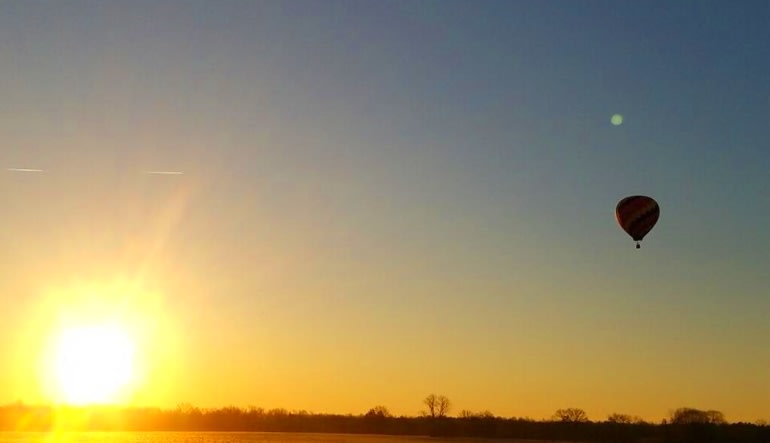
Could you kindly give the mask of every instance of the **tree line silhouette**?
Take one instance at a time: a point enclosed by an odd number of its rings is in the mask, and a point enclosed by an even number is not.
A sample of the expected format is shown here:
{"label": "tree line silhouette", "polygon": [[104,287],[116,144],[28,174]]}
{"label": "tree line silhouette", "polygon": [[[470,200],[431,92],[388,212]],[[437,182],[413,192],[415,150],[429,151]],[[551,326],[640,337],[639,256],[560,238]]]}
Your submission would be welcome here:
{"label": "tree line silhouette", "polygon": [[227,407],[204,409],[184,403],[173,409],[103,406],[76,407],[72,406],[31,406],[18,403],[0,407],[0,431],[86,430],[91,431],[206,431],[287,432],[410,435],[601,442],[687,443],[711,443],[724,442],[749,443],[770,442],[770,426],[766,422],[748,423],[729,423],[720,411],[682,408],[672,411],[668,418],[659,423],[650,423],[630,415],[615,413],[600,421],[591,421],[584,410],[577,408],[558,409],[549,420],[498,417],[489,411],[475,412],[463,409],[454,417],[449,415],[451,403],[447,397],[431,394],[422,401],[425,409],[415,416],[393,416],[385,406],[379,405],[362,414],[324,414],[276,409]]}

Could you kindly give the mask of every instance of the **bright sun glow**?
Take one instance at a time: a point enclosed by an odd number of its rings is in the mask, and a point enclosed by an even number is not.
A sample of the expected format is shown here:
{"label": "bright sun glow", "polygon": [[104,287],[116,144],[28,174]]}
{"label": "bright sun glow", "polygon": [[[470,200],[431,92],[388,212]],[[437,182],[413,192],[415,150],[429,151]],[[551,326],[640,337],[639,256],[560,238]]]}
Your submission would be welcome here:
{"label": "bright sun glow", "polygon": [[134,378],[135,372],[134,358],[135,346],[127,331],[118,325],[109,324],[70,328],[61,332],[54,349],[54,375],[59,394],[66,403],[73,404],[109,403],[118,400],[125,389],[129,387]]}
{"label": "bright sun glow", "polygon": [[19,379],[28,378],[29,390],[36,390],[42,401],[57,404],[82,405],[120,405],[143,404],[164,401],[176,379],[179,357],[173,318],[165,312],[161,293],[144,287],[140,278],[130,279],[117,278],[107,283],[85,283],[73,280],[70,284],[51,286],[38,304],[38,313],[29,323],[29,329],[20,340],[29,357],[37,359],[38,377],[29,379],[29,365],[19,371]]}

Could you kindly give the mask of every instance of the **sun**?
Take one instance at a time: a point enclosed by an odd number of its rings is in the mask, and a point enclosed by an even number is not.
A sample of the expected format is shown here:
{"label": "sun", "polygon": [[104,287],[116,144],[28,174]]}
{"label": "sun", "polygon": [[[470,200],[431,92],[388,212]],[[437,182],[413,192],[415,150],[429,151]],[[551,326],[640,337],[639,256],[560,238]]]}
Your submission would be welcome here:
{"label": "sun", "polygon": [[180,359],[177,323],[164,306],[162,293],[143,285],[141,279],[116,279],[107,283],[74,281],[67,284],[52,285],[38,304],[38,315],[29,322],[28,331],[20,340],[29,358],[37,360],[37,377],[27,372],[19,374],[19,380],[27,380],[28,389],[42,401],[60,405],[87,406],[95,405],[126,406],[164,401],[177,380]]}
{"label": "sun", "polygon": [[105,323],[73,327],[61,331],[55,341],[52,370],[58,396],[65,403],[76,405],[113,403],[119,401],[134,381],[136,373],[135,362],[135,344],[127,329],[115,324]]}

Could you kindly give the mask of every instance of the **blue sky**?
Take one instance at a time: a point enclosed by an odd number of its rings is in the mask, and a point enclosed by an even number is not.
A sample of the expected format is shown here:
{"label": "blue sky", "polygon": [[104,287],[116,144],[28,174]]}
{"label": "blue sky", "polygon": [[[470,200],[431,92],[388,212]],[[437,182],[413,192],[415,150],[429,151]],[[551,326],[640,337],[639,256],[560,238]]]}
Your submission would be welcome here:
{"label": "blue sky", "polygon": [[[485,409],[504,415],[547,416],[558,407],[583,406],[594,419],[611,412],[629,412],[655,419],[682,405],[723,410],[729,419],[755,420],[767,412],[769,354],[765,345],[770,238],[764,228],[770,215],[767,134],[770,63],[765,53],[770,6],[764,2],[454,1],[24,2],[0,4],[0,92],[0,162],[3,168],[40,168],[38,175],[2,171],[0,201],[3,207],[0,300],[11,321],[0,333],[13,335],[13,326],[34,311],[41,288],[77,281],[103,282],[142,271],[145,284],[162,293],[181,335],[201,347],[178,356],[193,368],[184,379],[200,391],[180,385],[145,401],[158,403],[241,404],[354,412],[382,402],[398,413],[415,413],[422,395],[435,391],[449,395],[461,409]],[[613,220],[615,202],[628,194],[652,195],[661,205],[661,220],[637,250]],[[245,371],[206,393],[204,381],[222,376],[203,363],[225,347]],[[401,387],[385,390],[374,381],[387,374]],[[146,170],[183,170],[182,176],[146,176]],[[31,387],[4,399],[36,398]],[[621,126],[609,124],[615,113],[625,116]],[[575,380],[564,380],[565,367],[575,371]],[[265,374],[261,382],[248,377],[256,370]],[[372,378],[348,375],[371,370]],[[433,373],[430,365],[451,368]],[[14,385],[10,374],[0,386]]]}

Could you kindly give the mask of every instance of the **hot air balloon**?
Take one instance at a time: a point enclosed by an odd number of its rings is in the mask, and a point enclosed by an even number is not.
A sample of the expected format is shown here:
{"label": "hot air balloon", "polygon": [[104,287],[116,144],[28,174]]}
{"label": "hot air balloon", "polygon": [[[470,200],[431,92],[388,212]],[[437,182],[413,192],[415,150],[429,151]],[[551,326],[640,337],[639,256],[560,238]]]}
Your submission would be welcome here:
{"label": "hot air balloon", "polygon": [[636,249],[640,248],[639,242],[646,236],[655,225],[659,218],[660,210],[658,203],[650,197],[639,195],[635,195],[624,198],[620,200],[616,207],[615,214],[617,222],[622,229],[636,242]]}

